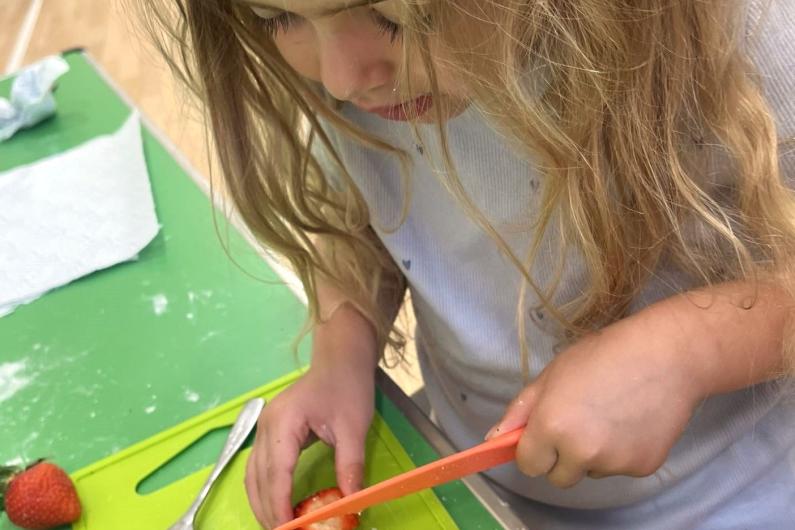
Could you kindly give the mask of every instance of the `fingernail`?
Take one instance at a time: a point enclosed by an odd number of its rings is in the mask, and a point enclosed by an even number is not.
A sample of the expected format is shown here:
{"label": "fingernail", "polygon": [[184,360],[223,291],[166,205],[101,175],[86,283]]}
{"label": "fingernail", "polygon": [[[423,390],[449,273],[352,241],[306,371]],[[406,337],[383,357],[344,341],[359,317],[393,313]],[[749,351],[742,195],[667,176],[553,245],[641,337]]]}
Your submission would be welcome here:
{"label": "fingernail", "polygon": [[352,465],[349,469],[338,476],[339,484],[345,496],[362,489],[362,480],[364,469],[362,465]]}
{"label": "fingernail", "polygon": [[348,473],[345,477],[344,481],[346,486],[346,491],[350,493],[355,491],[359,489],[357,478],[355,477],[353,473]]}
{"label": "fingernail", "polygon": [[493,426],[487,433],[483,439],[488,440],[493,437],[499,433],[501,429],[500,424],[496,424],[498,425]]}

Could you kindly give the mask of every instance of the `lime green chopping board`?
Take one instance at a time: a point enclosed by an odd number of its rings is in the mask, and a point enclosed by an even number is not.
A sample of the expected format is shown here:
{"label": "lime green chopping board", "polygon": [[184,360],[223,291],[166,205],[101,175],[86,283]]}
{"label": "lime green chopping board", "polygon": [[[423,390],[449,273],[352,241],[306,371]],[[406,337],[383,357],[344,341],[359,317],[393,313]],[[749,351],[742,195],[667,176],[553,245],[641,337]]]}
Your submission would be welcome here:
{"label": "lime green chopping board", "polygon": [[[231,426],[242,406],[252,397],[263,397],[268,401],[293,382],[299,374],[294,373],[198,416],[79,471],[72,475],[84,508],[83,516],[74,526],[74,530],[165,530],[186,511],[211,470],[210,466],[152,491],[141,492],[145,480],[210,432]],[[196,525],[197,530],[260,530],[248,504],[242,481],[250,448],[242,451],[235,457],[215,485],[199,514]],[[411,528],[453,530],[458,528],[433,492],[426,490],[366,510],[361,516],[360,529],[404,530],[409,520]],[[367,437],[366,450],[365,485],[373,484],[415,467],[410,458],[386,423],[377,414]],[[320,489],[335,485],[332,449],[318,442],[305,451],[296,467],[293,500],[297,501]]]}

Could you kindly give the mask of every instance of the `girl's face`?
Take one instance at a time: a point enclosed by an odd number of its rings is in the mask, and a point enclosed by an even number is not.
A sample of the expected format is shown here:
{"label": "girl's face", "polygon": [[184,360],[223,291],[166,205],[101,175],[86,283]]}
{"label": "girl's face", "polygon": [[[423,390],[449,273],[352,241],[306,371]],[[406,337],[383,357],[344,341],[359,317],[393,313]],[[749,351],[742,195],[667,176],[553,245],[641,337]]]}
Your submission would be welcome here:
{"label": "girl's face", "polygon": [[[410,62],[409,72],[404,72],[401,38],[404,15],[401,0],[245,0],[257,16],[266,21],[266,26],[285,61],[302,76],[322,84],[329,93],[338,100],[350,102],[361,109],[391,120],[406,120],[413,116],[420,122],[431,122],[436,113],[429,112],[432,106],[438,106],[446,119],[460,112],[466,106],[466,99],[454,77],[442,67],[439,54],[435,53],[440,100],[431,97],[429,80],[419,58]],[[411,100],[402,94],[400,79],[410,77],[413,94],[420,94]],[[439,49],[431,42],[432,49]]]}

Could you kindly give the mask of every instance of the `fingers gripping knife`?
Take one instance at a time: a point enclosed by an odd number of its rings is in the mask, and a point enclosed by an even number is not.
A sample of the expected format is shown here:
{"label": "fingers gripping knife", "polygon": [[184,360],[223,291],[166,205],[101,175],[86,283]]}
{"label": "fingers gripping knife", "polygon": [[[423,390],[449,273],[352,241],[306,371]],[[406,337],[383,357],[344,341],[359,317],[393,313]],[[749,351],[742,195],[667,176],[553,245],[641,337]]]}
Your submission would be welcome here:
{"label": "fingers gripping knife", "polygon": [[213,484],[240,448],[254,427],[265,404],[265,400],[261,398],[255,398],[246,403],[231,429],[226,442],[216,464],[198,495],[186,513],[167,530],[194,530],[194,520],[203,502],[207,496]]}

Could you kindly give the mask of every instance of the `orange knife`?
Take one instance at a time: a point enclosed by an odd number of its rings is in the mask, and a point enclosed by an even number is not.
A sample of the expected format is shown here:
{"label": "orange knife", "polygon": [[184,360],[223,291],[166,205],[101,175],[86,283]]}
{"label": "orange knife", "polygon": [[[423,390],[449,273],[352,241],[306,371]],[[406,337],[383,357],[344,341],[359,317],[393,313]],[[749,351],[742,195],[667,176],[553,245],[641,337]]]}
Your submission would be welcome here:
{"label": "orange knife", "polygon": [[496,437],[469,449],[454,454],[401,474],[354,493],[275,528],[274,530],[297,530],[308,525],[338,516],[360,512],[370,506],[388,501],[431,487],[447,482],[509,462],[515,459],[516,450],[523,428],[521,428]]}

